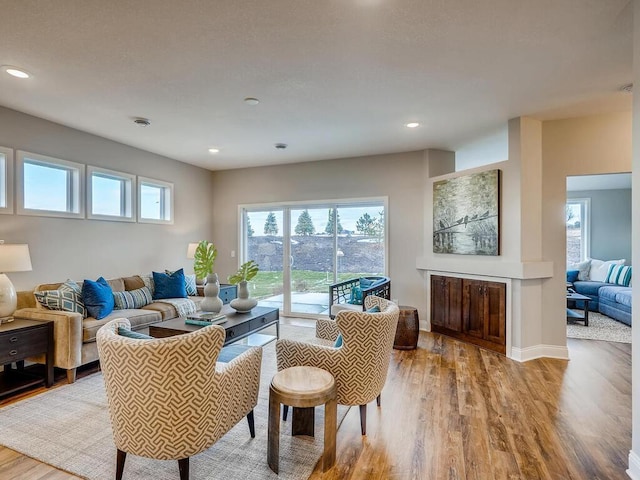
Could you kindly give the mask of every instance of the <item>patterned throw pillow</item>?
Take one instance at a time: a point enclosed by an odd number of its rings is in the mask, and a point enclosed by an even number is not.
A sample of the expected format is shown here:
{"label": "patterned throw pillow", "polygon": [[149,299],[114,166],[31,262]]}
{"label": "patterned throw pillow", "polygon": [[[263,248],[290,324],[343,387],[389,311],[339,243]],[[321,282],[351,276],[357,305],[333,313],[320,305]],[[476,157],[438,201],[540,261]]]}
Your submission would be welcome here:
{"label": "patterned throw pillow", "polygon": [[607,278],[606,276],[605,282],[624,286],[629,286],[631,282],[632,270],[632,266],[616,265],[610,265],[608,271]]}
{"label": "patterned throw pillow", "polygon": [[136,309],[152,303],[152,294],[147,286],[141,288],[129,291],[113,292],[115,309]]}
{"label": "patterned throw pillow", "polygon": [[155,290],[155,286],[153,278],[154,277],[150,274],[143,274],[145,275],[140,275],[145,285],[151,292],[153,296],[153,294]]}
{"label": "patterned throw pillow", "polygon": [[197,296],[196,278],[196,274],[188,274],[190,275],[185,275],[185,283],[186,291],[188,296]]}
{"label": "patterned throw pillow", "polygon": [[83,318],[86,318],[87,312],[84,304],[82,300],[82,295],[80,286],[72,280],[68,280],[56,290],[50,290],[34,292],[34,295],[38,302],[45,307],[52,310],[64,311],[82,314]]}

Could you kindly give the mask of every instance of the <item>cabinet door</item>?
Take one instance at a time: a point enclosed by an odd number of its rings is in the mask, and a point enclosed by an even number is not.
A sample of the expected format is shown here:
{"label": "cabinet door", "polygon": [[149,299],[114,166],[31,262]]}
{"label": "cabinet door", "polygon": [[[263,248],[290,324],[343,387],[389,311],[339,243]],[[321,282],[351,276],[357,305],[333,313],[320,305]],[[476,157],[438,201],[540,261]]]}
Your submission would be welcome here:
{"label": "cabinet door", "polygon": [[505,283],[487,282],[484,287],[485,291],[485,311],[484,334],[484,338],[488,341],[502,345],[506,345],[506,287]]}
{"label": "cabinet door", "polygon": [[482,339],[484,338],[485,325],[485,309],[484,286],[485,282],[476,280],[463,279],[463,288],[462,328],[464,333],[471,336]]}
{"label": "cabinet door", "polygon": [[461,319],[462,303],[461,299],[462,293],[462,279],[458,278],[433,275],[431,278],[431,322],[432,326],[441,327],[458,332],[462,331]]}

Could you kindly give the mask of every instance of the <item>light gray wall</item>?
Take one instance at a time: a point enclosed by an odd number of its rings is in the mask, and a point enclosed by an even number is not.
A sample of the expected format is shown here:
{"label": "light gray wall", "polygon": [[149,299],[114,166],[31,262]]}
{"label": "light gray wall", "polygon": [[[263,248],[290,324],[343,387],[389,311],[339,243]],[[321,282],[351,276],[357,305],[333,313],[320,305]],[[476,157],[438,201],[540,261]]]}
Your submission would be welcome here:
{"label": "light gray wall", "polygon": [[508,125],[504,124],[498,128],[487,133],[473,140],[468,142],[456,150],[455,155],[455,171],[462,171],[495,163],[504,161],[508,159],[509,145]]}
{"label": "light gray wall", "polygon": [[401,304],[411,305],[419,309],[421,318],[425,318],[426,292],[423,278],[416,268],[416,258],[422,255],[423,243],[424,206],[423,199],[423,152],[404,153],[244,169],[214,172],[213,191],[214,241],[219,251],[215,269],[223,279],[238,268],[238,258],[231,258],[231,250],[238,250],[238,205],[247,204],[357,198],[388,196],[389,246],[389,257],[388,262],[392,288],[392,297],[398,299]]}
{"label": "light gray wall", "polygon": [[8,274],[18,291],[32,289],[36,284],[74,279],[95,278],[102,275],[107,278],[182,267],[192,273],[192,260],[186,260],[187,243],[209,238],[213,230],[210,210],[211,200],[211,172],[167,158],[5,108],[0,107],[0,146],[37,153],[81,163],[149,177],[174,183],[174,225],[161,225],[15,215],[0,215],[0,238],[9,243],[28,243],[34,271]]}
{"label": "light gray wall", "polygon": [[632,222],[631,207],[632,203],[631,196],[631,189],[619,189],[615,190],[603,190],[575,191],[567,192],[567,198],[587,198],[591,199],[590,203],[591,211],[590,217],[591,221],[590,236],[591,241],[590,250],[590,257],[603,260],[620,259],[627,259],[627,264],[631,264],[631,240],[632,236],[631,229]]}

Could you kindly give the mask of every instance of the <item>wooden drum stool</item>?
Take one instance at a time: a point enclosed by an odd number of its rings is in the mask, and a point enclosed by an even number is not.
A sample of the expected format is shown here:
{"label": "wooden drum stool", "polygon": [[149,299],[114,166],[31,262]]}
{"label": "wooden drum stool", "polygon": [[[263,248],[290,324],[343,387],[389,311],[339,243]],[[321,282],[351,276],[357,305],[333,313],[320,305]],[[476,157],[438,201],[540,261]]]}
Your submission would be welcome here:
{"label": "wooden drum stool", "polygon": [[267,456],[269,467],[277,474],[279,469],[280,404],[293,407],[292,430],[292,435],[314,435],[314,407],[325,404],[323,471],[326,471],[335,464],[336,450],[337,407],[335,382],[333,376],[328,372],[319,368],[308,366],[298,366],[285,369],[277,373],[273,378],[270,386],[269,403],[268,436]]}
{"label": "wooden drum stool", "polygon": [[416,349],[417,347],[419,331],[419,323],[418,312],[416,308],[408,306],[399,306],[399,315],[398,324],[395,336],[393,349],[406,350]]}

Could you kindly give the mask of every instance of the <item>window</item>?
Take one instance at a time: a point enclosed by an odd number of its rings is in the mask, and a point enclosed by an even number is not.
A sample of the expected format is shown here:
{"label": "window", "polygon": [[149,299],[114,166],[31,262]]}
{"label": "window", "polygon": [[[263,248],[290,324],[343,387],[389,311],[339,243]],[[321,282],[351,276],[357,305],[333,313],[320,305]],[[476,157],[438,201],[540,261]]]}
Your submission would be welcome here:
{"label": "window", "polygon": [[88,182],[87,186],[88,192],[87,198],[88,210],[87,218],[94,219],[112,220],[121,221],[134,221],[134,198],[132,192],[134,191],[135,177],[134,175],[113,171],[91,166],[88,166]]}
{"label": "window", "polygon": [[577,198],[567,199],[566,208],[566,256],[568,265],[577,263],[582,261],[590,256],[589,240],[590,232],[589,226],[590,212],[590,198],[585,198],[581,199]]}
{"label": "window", "polygon": [[285,204],[247,205],[239,207],[240,247],[240,262],[255,260],[260,266],[260,272],[252,281],[252,296],[260,301],[261,305],[277,306],[287,315],[311,316],[328,314],[329,303],[328,286],[337,281],[369,275],[385,275],[387,270],[387,198],[374,198],[339,200],[326,200]]}
{"label": "window", "polygon": [[13,213],[13,152],[11,149],[0,147],[0,213],[5,213],[9,214]]}
{"label": "window", "polygon": [[141,223],[173,223],[173,184],[159,180],[155,180],[143,177],[138,177],[138,221]]}
{"label": "window", "polygon": [[83,189],[84,165],[68,161],[26,152],[18,151],[17,160],[17,177],[18,213],[26,215],[38,215],[77,218],[82,218],[84,214]]}

